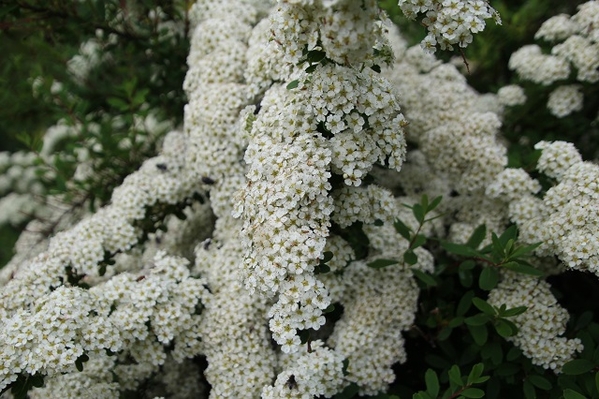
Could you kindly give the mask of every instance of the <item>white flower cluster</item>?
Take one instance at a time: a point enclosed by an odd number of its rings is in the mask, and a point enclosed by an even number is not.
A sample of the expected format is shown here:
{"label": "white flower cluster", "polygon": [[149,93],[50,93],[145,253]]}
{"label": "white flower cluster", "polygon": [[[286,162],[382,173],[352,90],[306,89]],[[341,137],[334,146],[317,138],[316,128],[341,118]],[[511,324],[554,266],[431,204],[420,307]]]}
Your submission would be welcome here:
{"label": "white flower cluster", "polygon": [[514,336],[506,338],[520,348],[525,355],[531,359],[533,364],[542,366],[547,369],[551,369],[558,373],[566,362],[572,360],[576,352],[583,350],[580,338],[570,339],[563,337],[569,317],[567,310],[561,307],[551,292],[549,283],[530,277],[509,272],[503,275],[503,279],[496,288],[490,292],[488,302],[495,307],[506,305],[508,309],[520,306],[527,306],[527,311],[510,319],[519,327],[518,333]]}
{"label": "white flower cluster", "polygon": [[[577,72],[576,79],[579,83],[594,83],[599,81],[599,2],[593,0],[580,5],[577,13],[571,17],[565,14],[561,14],[545,21],[535,35],[536,39],[543,39],[552,43],[551,55],[543,54],[540,47],[536,45],[526,45],[511,55],[509,68],[515,70],[521,78],[546,86],[559,81],[569,78],[572,70]],[[583,94],[581,84],[569,84],[557,87],[551,92],[547,106],[551,113],[557,117],[562,118],[583,108]]]}
{"label": "white flower cluster", "polygon": [[201,336],[201,350],[209,363],[204,375],[211,386],[211,398],[258,398],[263,387],[270,384],[274,376],[276,357],[270,338],[267,323],[267,311],[269,303],[259,295],[250,295],[241,282],[241,266],[243,262],[243,246],[238,234],[241,226],[234,224],[223,226],[225,230],[236,229],[235,236],[224,237],[218,224],[213,236],[221,238],[202,242],[196,249],[196,262],[194,270],[206,277],[210,287],[210,294],[203,302],[205,306],[199,328]]}
{"label": "white flower cluster", "polygon": [[566,79],[570,73],[570,67],[568,62],[562,58],[552,55],[543,54],[542,50],[538,45],[530,44],[522,47],[513,53],[510,58],[508,65],[510,69],[515,70],[522,79],[531,81],[546,86],[558,81]]}
{"label": "white flower cluster", "polygon": [[559,118],[562,118],[569,115],[573,112],[582,110],[584,97],[580,85],[563,85],[558,87],[550,93],[549,98],[547,103],[547,107],[552,114]]}
{"label": "white flower cluster", "polygon": [[[268,302],[261,295],[251,295],[241,282],[244,250],[240,235],[242,224],[231,216],[234,194],[245,182],[243,162],[243,152],[245,148],[244,125],[247,118],[253,115],[254,107],[250,106],[239,115],[241,110],[250,102],[248,87],[240,73],[244,71],[248,37],[259,13],[260,2],[222,2],[200,1],[195,3],[191,11],[195,28],[191,41],[191,52],[188,58],[189,70],[184,83],[190,102],[186,108],[185,123],[189,147],[187,159],[195,177],[209,189],[211,206],[217,218],[211,237],[198,244],[195,250],[195,265],[193,270],[207,279],[211,293],[203,302],[202,319],[198,327],[201,335],[201,350],[208,363],[204,375],[211,387],[210,394],[212,398],[258,398],[263,387],[271,383],[275,375],[276,355],[271,343],[267,320]],[[232,63],[223,68],[220,62]],[[242,123],[237,123],[238,116]]]}
{"label": "white flower cluster", "polygon": [[449,228],[449,239],[455,242],[466,242],[476,227],[484,223],[489,231],[498,231],[504,228],[507,221],[507,205],[485,196],[484,190],[505,167],[507,163],[506,150],[499,138],[500,116],[503,108],[496,96],[482,96],[468,86],[464,77],[455,67],[449,64],[439,64],[431,54],[427,56],[419,46],[403,49],[405,56],[400,52],[393,70],[386,70],[385,74],[398,89],[406,117],[409,122],[406,131],[408,139],[416,143],[420,149],[408,153],[408,161],[396,180],[399,186],[390,188],[406,193],[414,198],[419,198],[424,192],[431,198],[443,196],[439,210],[447,214],[443,221]]}
{"label": "white flower cluster", "polygon": [[498,117],[494,112],[469,114],[464,119],[442,125],[425,133],[420,142],[422,151],[431,159],[435,159],[435,168],[443,172],[455,182],[455,188],[460,194],[479,190],[487,185],[495,175],[503,170],[507,164],[506,149],[497,143],[496,137],[501,123]]}
{"label": "white flower cluster", "polygon": [[427,28],[428,33],[421,43],[422,48],[430,52],[436,51],[438,45],[441,50],[453,50],[453,45],[457,44],[461,47],[467,47],[472,41],[473,35],[485,29],[487,19],[493,18],[497,24],[501,24],[501,20],[497,11],[485,0],[399,0],[399,5],[405,16],[411,19],[415,19],[420,15],[425,15],[420,22]]}
{"label": "white flower cluster", "polygon": [[[334,209],[333,198],[329,196],[331,172],[341,175],[348,186],[359,186],[376,161],[399,170],[406,154],[402,127],[405,123],[392,87],[372,69],[363,67],[371,61],[372,48],[380,34],[377,23],[376,4],[368,1],[362,8],[345,1],[334,5],[306,6],[283,4],[274,12],[270,20],[274,39],[283,55],[275,53],[274,57],[290,64],[291,71],[306,53],[312,70],[293,72],[296,87],[285,87],[275,84],[265,93],[256,116],[248,115],[247,124],[250,141],[244,158],[249,168],[246,188],[240,193],[236,214],[243,218],[248,247],[245,264],[246,284],[250,290],[258,289],[272,295],[278,292],[278,299],[269,312],[271,332],[284,351],[297,351],[300,343],[296,330],[317,329],[326,321],[321,312],[329,306],[330,299],[324,284],[312,274],[322,257],[330,226],[330,216]],[[357,24],[357,36],[348,35],[346,40],[338,32],[334,37],[330,32],[331,26],[343,33],[348,21]],[[254,72],[257,87],[263,86],[263,79]],[[309,58],[310,50],[320,58],[316,61]],[[328,62],[317,64],[325,58],[345,65]],[[327,22],[321,26],[314,22],[321,19]],[[273,76],[268,70],[263,70],[265,76]],[[349,65],[359,62],[362,67]]]}
{"label": "white flower cluster", "polygon": [[364,188],[359,188],[345,187],[337,190],[332,193],[334,200],[335,212],[332,217],[333,221],[342,227],[347,227],[357,221],[371,224],[378,220],[392,224],[396,215],[393,214],[394,206],[394,198],[390,192],[375,185],[371,185]]}
{"label": "white flower cluster", "polygon": [[[75,373],[75,361],[85,353],[93,358],[104,354],[105,350],[120,354],[114,358],[122,361],[128,356],[133,357],[140,366],[121,364],[105,359],[95,361],[110,362],[112,368],[126,386],[132,387],[152,371],[152,367],[148,370],[147,365],[155,367],[163,363],[166,358],[166,347],[171,346],[172,356],[180,361],[186,357],[191,357],[198,353],[196,342],[197,324],[196,306],[206,291],[203,280],[190,278],[186,260],[167,256],[163,253],[158,253],[146,274],[140,276],[128,273],[123,273],[88,290],[57,284],[56,289],[35,299],[23,298],[21,306],[15,309],[15,296],[2,298],[1,324],[3,333],[0,337],[3,349],[0,355],[3,367],[0,376],[0,389],[16,379],[18,373],[24,372],[33,375],[37,373],[53,376],[54,384],[67,385],[80,389],[88,375],[81,375],[78,380],[69,375],[61,382],[61,373]],[[96,381],[100,386],[96,389],[111,389],[111,376]],[[18,286],[21,281],[14,279],[5,287]]]}
{"label": "white flower cluster", "polygon": [[502,105],[507,106],[512,106],[521,105],[525,103],[527,99],[522,87],[517,85],[508,85],[500,88],[497,93],[498,100]]}
{"label": "white flower cluster", "polygon": [[84,83],[91,71],[108,58],[106,53],[102,51],[102,43],[95,38],[91,38],[80,45],[79,52],[67,61],[67,70],[71,76],[81,83]]}
{"label": "white flower cluster", "polygon": [[353,262],[346,270],[344,277],[345,290],[341,302],[345,310],[342,317],[335,325],[335,329],[328,342],[337,351],[349,360],[347,379],[359,385],[361,394],[373,395],[385,389],[386,385],[394,381],[395,377],[391,367],[394,363],[405,362],[406,354],[403,347],[404,339],[401,333],[412,325],[417,306],[418,288],[409,271],[405,272],[392,267],[380,270],[369,268],[366,263],[377,259],[371,258],[364,261]]}
{"label": "white flower cluster", "polygon": [[12,153],[6,152],[0,152],[0,225],[9,224],[16,226],[29,220],[35,217],[48,217],[48,211],[40,203],[40,199],[46,191],[37,173],[38,168],[35,162],[37,157],[34,153],[21,151]]}
{"label": "white flower cluster", "polygon": [[330,397],[341,391],[344,385],[343,370],[343,355],[325,346],[322,341],[311,341],[309,352],[295,353],[282,358],[283,371],[279,373],[273,386],[267,386],[263,389],[261,397],[265,399],[277,399],[281,398],[300,399],[310,399],[321,396]]}
{"label": "white flower cluster", "polygon": [[599,217],[599,207],[596,202],[599,197],[599,167],[595,164],[582,161],[581,157],[572,144],[558,141],[553,143],[541,142],[536,146],[543,151],[538,163],[538,170],[557,180],[557,184],[550,188],[541,199],[528,195],[510,204],[510,218],[520,226],[522,240],[531,243],[540,242],[544,243],[536,250],[541,255],[557,255],[564,264],[571,268],[591,271],[599,276],[599,238],[597,234],[596,221]]}
{"label": "white flower cluster", "polygon": [[[366,0],[359,3],[347,0],[331,1],[283,1],[271,17],[273,41],[279,45],[278,49],[284,53],[283,58],[284,62],[294,65],[299,64],[304,55],[305,50],[310,51],[320,48],[324,50],[328,58],[339,64],[351,65],[364,62],[367,58],[372,57],[373,49],[381,34],[381,29],[376,1],[372,0]],[[289,21],[296,22],[291,25]]]}
{"label": "white flower cluster", "polygon": [[527,195],[537,194],[541,189],[540,183],[532,179],[523,169],[507,168],[496,176],[493,182],[486,187],[486,195],[492,198],[499,198],[507,202],[511,202],[519,199]]}
{"label": "white flower cluster", "polygon": [[564,14],[560,14],[550,18],[544,22],[535,34],[535,39],[543,39],[547,41],[552,42],[564,40],[576,33],[579,29],[576,23],[570,19],[570,15]]}
{"label": "white flower cluster", "polygon": [[582,158],[575,146],[571,143],[561,141],[551,142],[542,141],[535,145],[535,149],[543,151],[537,162],[537,169],[550,177],[561,181],[568,170],[574,165],[582,162]]}
{"label": "white flower cluster", "polygon": [[[349,360],[347,379],[359,385],[361,394],[373,395],[385,389],[386,385],[394,380],[392,364],[406,361],[402,332],[410,328],[413,322],[416,309],[419,290],[408,266],[403,260],[403,255],[410,244],[394,230],[393,224],[394,218],[400,217],[416,232],[418,223],[410,211],[401,204],[408,198],[394,199],[387,190],[371,185],[364,189],[347,188],[354,193],[353,203],[343,203],[343,208],[353,209],[355,214],[351,221],[360,221],[364,223],[364,229],[371,247],[368,258],[362,261],[354,261],[346,268],[341,282],[342,286],[337,288],[331,278],[326,280],[338,290],[335,296],[345,309],[343,316],[337,323],[328,343]],[[432,272],[434,268],[433,255],[421,247],[414,251],[418,257],[418,262],[412,266],[422,271]],[[367,264],[378,259],[397,260],[398,264],[382,270],[370,268]],[[432,223],[425,226],[421,233],[431,232],[434,227]]]}
{"label": "white flower cluster", "polygon": [[191,47],[187,62],[190,69],[186,75],[184,85],[189,101],[184,110],[184,124],[187,137],[186,159],[187,165],[196,180],[201,181],[214,197],[212,202],[213,210],[218,217],[224,216],[230,212],[229,200],[243,178],[243,150],[247,144],[243,132],[236,124],[240,111],[250,103],[251,97],[248,88],[243,79],[248,39],[251,29],[251,25],[256,23],[257,11],[250,1],[237,5],[233,2],[213,3],[205,1],[198,1],[192,7],[191,14],[195,28],[191,40]]}

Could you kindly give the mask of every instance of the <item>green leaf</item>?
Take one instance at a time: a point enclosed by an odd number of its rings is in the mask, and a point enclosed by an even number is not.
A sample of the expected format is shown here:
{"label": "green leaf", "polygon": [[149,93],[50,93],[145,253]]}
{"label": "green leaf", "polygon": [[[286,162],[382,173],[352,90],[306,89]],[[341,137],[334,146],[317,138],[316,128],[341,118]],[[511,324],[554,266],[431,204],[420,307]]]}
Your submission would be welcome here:
{"label": "green leaf", "polygon": [[333,252],[329,251],[325,251],[324,253],[323,251],[323,259],[319,261],[321,262],[319,263],[326,263],[330,261],[334,256]]}
{"label": "green leaf", "polygon": [[593,319],[593,312],[589,311],[584,311],[580,316],[576,322],[576,324],[574,328],[574,330],[579,330],[584,328],[590,324]]}
{"label": "green leaf", "polygon": [[543,276],[544,274],[543,272],[530,266],[515,261],[511,261],[502,264],[501,266],[509,270],[524,274],[535,276]]}
{"label": "green leaf", "polygon": [[562,367],[562,372],[567,375],[578,375],[586,373],[593,368],[593,363],[586,359],[575,359],[564,364],[563,369]]}
{"label": "green leaf", "polygon": [[522,388],[523,387],[524,398],[529,399],[536,399],[536,391],[534,387],[530,382],[524,380]]}
{"label": "green leaf", "polygon": [[461,263],[459,267],[460,270],[468,271],[473,269],[476,265],[475,261],[470,259],[468,259]]}
{"label": "green leaf", "polygon": [[440,387],[438,377],[435,371],[429,368],[426,372],[425,375],[425,381],[427,390],[426,391],[432,398],[436,398],[438,396]]}
{"label": "green leaf", "polygon": [[287,90],[290,90],[298,87],[299,83],[299,80],[296,79],[296,80],[291,81],[286,87]]}
{"label": "green leaf", "polygon": [[511,254],[511,258],[516,258],[521,257],[526,254],[532,252],[542,244],[542,242],[540,242],[535,244],[529,245],[519,246],[516,248],[514,250]]}
{"label": "green leaf", "polygon": [[424,235],[419,234],[415,236],[413,241],[411,245],[411,249],[414,249],[419,247],[425,244],[427,239],[426,238]]}
{"label": "green leaf", "polygon": [[478,248],[486,236],[486,227],[483,223],[475,229],[471,236],[468,240],[466,244],[469,247],[474,249]]}
{"label": "green leaf", "polygon": [[451,327],[443,327],[439,332],[437,335],[437,340],[442,341],[444,341],[449,338],[453,330]]}
{"label": "green leaf", "polygon": [[367,264],[367,266],[372,267],[370,268],[378,269],[386,267],[400,263],[396,260],[388,259],[378,259],[374,261]]}
{"label": "green leaf", "polygon": [[517,307],[511,308],[504,311],[499,314],[500,317],[513,317],[526,312],[527,308],[526,306],[519,306]]}
{"label": "green leaf", "polygon": [[505,258],[505,255],[504,244],[500,241],[498,236],[494,233],[492,233],[492,246],[493,254],[497,261]]}
{"label": "green leaf", "polygon": [[505,338],[515,335],[517,332],[517,326],[516,328],[514,324],[510,325],[507,320],[503,319],[500,318],[495,321],[494,326],[496,330],[499,335]]}
{"label": "green leaf", "polygon": [[435,209],[441,202],[443,198],[442,196],[438,196],[431,202],[427,208],[427,213]]}
{"label": "green leaf", "polygon": [[462,286],[468,288],[472,286],[473,280],[473,273],[470,271],[459,270],[458,273],[459,279]]}
{"label": "green leaf", "polygon": [[546,378],[539,375],[531,374],[528,378],[529,381],[536,387],[543,390],[549,390],[553,387],[552,386],[551,382],[547,379]]}
{"label": "green leaf", "polygon": [[82,372],[83,370],[83,364],[81,360],[77,359],[75,362],[76,367],[79,372]]}
{"label": "green leaf", "polygon": [[321,312],[325,313],[324,314],[333,312],[335,309],[335,305],[333,304],[331,304]]}
{"label": "green leaf", "polygon": [[464,384],[461,377],[461,373],[460,369],[458,365],[453,365],[448,371],[448,375],[450,382],[454,384],[459,387],[463,386]]}
{"label": "green leaf", "polygon": [[465,245],[448,242],[442,242],[441,245],[445,250],[451,253],[462,256],[471,257],[476,257],[480,254],[475,250]]}
{"label": "green leaf", "polygon": [[412,208],[413,215],[420,224],[423,224],[425,219],[425,213],[424,209],[421,204],[414,204]]}
{"label": "green leaf", "polygon": [[468,388],[461,392],[461,395],[467,398],[480,398],[484,397],[484,391],[480,389],[476,388]]}
{"label": "green leaf", "polygon": [[349,363],[349,359],[345,358],[342,362],[342,373],[345,377],[346,376],[350,373],[348,371]]}
{"label": "green leaf", "polygon": [[307,73],[313,73],[316,69],[318,66],[318,64],[313,64],[309,66],[305,69],[306,74]]}
{"label": "green leaf", "polygon": [[132,100],[133,105],[138,106],[143,104],[146,100],[147,94],[149,93],[149,89],[143,89],[138,91],[137,91],[135,95]]}
{"label": "green leaf", "polygon": [[397,232],[403,237],[407,240],[410,240],[410,230],[401,220],[397,219],[394,224],[394,227]]}
{"label": "green leaf", "polygon": [[476,363],[472,368],[467,379],[467,385],[471,385],[480,377],[481,377],[483,370],[484,372],[484,367],[483,363]]}
{"label": "green leaf", "polygon": [[512,254],[512,250],[514,246],[514,241],[513,239],[509,239],[505,245],[504,249],[506,254]]}
{"label": "green leaf", "polygon": [[522,353],[520,349],[516,347],[512,347],[507,353],[506,355],[506,359],[509,361],[512,361],[518,359],[521,355]]}
{"label": "green leaf", "polygon": [[421,197],[419,205],[423,208],[424,212],[426,213],[428,209],[428,196],[425,194],[424,193]]}
{"label": "green leaf", "polygon": [[84,353],[75,360],[75,367],[77,367],[77,370],[81,372],[82,370],[83,372],[83,363],[87,362],[89,360],[89,356]]}
{"label": "green leaf", "polygon": [[437,282],[433,277],[426,273],[422,272],[422,271],[415,268],[411,269],[415,277],[417,278],[428,286],[430,287],[432,286],[436,286]]}
{"label": "green leaf", "polygon": [[323,51],[317,50],[313,50],[308,52],[306,60],[311,63],[318,63],[323,60],[326,56],[326,53]]}
{"label": "green leaf", "polygon": [[499,240],[504,248],[507,244],[510,239],[511,240],[515,241],[517,237],[518,232],[517,227],[516,225],[512,225],[505,230],[499,238]]}
{"label": "green leaf", "polygon": [[405,252],[404,253],[403,258],[404,262],[408,264],[409,265],[414,265],[418,262],[418,258],[414,251],[410,249]]}
{"label": "green leaf", "polygon": [[122,99],[115,97],[108,97],[107,100],[108,104],[117,109],[121,111],[125,111],[129,109],[129,103],[125,101]]}
{"label": "green leaf", "polygon": [[500,344],[496,342],[493,343],[489,342],[481,349],[481,355],[483,359],[490,359],[494,365],[500,365],[503,360],[503,351]]}
{"label": "green leaf", "polygon": [[587,397],[571,389],[565,389],[563,392],[564,399],[588,399]]}
{"label": "green leaf", "polygon": [[40,388],[44,386],[44,376],[39,374],[37,374],[32,376],[31,375],[30,380],[31,384],[33,387]]}
{"label": "green leaf", "polygon": [[474,316],[469,317],[464,320],[465,324],[469,325],[470,326],[480,326],[486,324],[489,320],[490,322],[491,318],[485,314],[481,313]]}
{"label": "green leaf", "polygon": [[479,287],[484,290],[489,291],[496,287],[499,279],[499,273],[494,267],[490,266],[485,266],[482,271],[479,278]]}
{"label": "green leaf", "polygon": [[472,337],[477,345],[482,346],[487,342],[488,335],[488,331],[486,326],[484,325],[467,325],[468,329],[470,332]]}
{"label": "green leaf", "polygon": [[474,292],[470,290],[466,292],[460,300],[457,307],[456,311],[456,315],[461,316],[465,315],[467,311],[468,311],[470,307],[472,302],[472,298],[474,297]]}
{"label": "green leaf", "polygon": [[448,325],[451,328],[455,328],[463,324],[464,324],[464,318],[460,316],[459,316],[457,317],[456,317],[451,320],[450,321]]}
{"label": "green leaf", "polygon": [[484,300],[476,297],[472,298],[472,303],[480,310],[484,313],[492,317],[496,315],[498,313],[497,312],[494,307]]}
{"label": "green leaf", "polygon": [[357,393],[359,392],[359,388],[357,384],[353,383],[351,383],[351,384],[345,387],[342,392],[341,392],[337,394],[332,398],[336,399],[349,399],[354,398]]}
{"label": "green leaf", "polygon": [[496,371],[497,375],[502,376],[510,376],[522,371],[520,366],[513,363],[504,362],[497,367]]}

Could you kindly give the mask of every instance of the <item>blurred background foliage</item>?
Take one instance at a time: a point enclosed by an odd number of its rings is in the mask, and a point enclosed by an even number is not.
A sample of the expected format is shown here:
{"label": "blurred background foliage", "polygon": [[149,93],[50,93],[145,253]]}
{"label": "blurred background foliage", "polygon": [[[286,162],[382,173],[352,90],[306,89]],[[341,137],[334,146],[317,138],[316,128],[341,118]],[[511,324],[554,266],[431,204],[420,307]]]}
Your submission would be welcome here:
{"label": "blurred background foliage", "polygon": [[[153,153],[161,137],[168,129],[181,124],[185,97],[182,84],[186,71],[189,21],[186,15],[192,1],[184,0],[88,0],[76,1],[48,0],[0,0],[0,145],[0,151],[41,151],[43,137],[49,127],[59,123],[75,128],[76,134],[55,144],[54,150],[57,154],[50,165],[40,165],[61,172],[42,180],[48,192],[64,194],[67,201],[82,197],[95,208],[107,200],[113,188]],[[88,156],[94,159],[93,169],[103,172],[72,185],[68,185],[76,171],[79,151],[96,144]],[[0,266],[12,257],[12,247],[22,226],[0,225]]]}

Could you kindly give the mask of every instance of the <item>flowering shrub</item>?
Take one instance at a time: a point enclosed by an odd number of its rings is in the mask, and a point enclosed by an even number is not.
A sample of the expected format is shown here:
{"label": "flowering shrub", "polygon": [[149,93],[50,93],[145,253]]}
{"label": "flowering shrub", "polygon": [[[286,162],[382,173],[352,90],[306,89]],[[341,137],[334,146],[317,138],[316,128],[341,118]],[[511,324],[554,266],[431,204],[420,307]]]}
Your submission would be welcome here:
{"label": "flowering shrub", "polygon": [[[33,153],[2,153],[0,221],[28,224],[17,242],[15,256],[0,272],[0,396],[20,398],[88,397],[259,398],[457,398],[502,397],[599,398],[599,328],[594,302],[576,295],[596,295],[599,252],[597,228],[599,168],[567,141],[545,140],[529,144],[537,159],[530,168],[513,167],[504,126],[539,93],[515,80],[488,95],[476,92],[456,65],[437,59],[431,50],[467,46],[497,12],[485,1],[400,1],[398,5],[409,19],[427,13],[422,22],[429,32],[421,45],[410,46],[374,0],[219,1],[198,0],[192,5],[175,4],[187,18],[168,22],[163,9],[151,9],[149,19],[164,25],[156,46],[174,42],[189,28],[190,45],[183,87],[187,100],[181,121],[166,117],[136,84],[123,86],[125,96],[108,101],[124,115],[88,112],[89,120],[56,123],[39,142],[29,140]],[[589,1],[572,17],[561,15],[542,24],[536,37],[562,43],[549,55],[533,44],[514,52],[509,65],[523,79],[545,87],[570,78],[573,67],[579,83],[556,86],[546,103],[550,113],[561,119],[580,111],[594,85],[597,2]],[[98,39],[86,42],[68,64],[75,88],[111,55],[100,52]],[[136,153],[138,169],[113,180],[104,180],[105,148]],[[110,28],[128,33],[128,13],[107,8]],[[131,137],[110,139],[106,131],[129,125]],[[18,199],[27,217],[13,220]],[[79,144],[62,148],[55,143],[75,139]],[[582,48],[564,46],[572,39],[584,42]],[[72,101],[74,94],[64,87],[56,90]],[[93,194],[107,181],[103,197]],[[573,293],[571,282],[586,286]]]}

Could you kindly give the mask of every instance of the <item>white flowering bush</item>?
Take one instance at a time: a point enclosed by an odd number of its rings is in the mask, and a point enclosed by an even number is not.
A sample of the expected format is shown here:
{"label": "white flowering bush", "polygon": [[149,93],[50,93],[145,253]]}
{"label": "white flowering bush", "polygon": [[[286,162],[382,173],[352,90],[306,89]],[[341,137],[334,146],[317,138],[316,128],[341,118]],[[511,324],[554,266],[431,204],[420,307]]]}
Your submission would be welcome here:
{"label": "white flowering bush", "polygon": [[[145,10],[91,2],[94,12],[103,11],[108,32],[93,32],[66,65],[73,83],[45,88],[43,78],[31,82],[41,96],[77,103],[78,90],[117,55],[106,50],[131,37],[146,40],[148,56],[189,39],[185,76],[178,81],[186,102],[179,118],[168,115],[136,78],[117,87],[107,103],[121,115],[85,109],[73,120],[61,119],[37,139],[21,137],[33,152],[0,152],[0,222],[24,226],[11,259],[0,271],[0,396],[10,398],[418,398],[599,398],[599,323],[595,317],[599,270],[599,169],[594,159],[586,159],[574,144],[561,140],[518,141],[535,157],[530,167],[516,164],[511,136],[516,113],[540,97],[525,80],[553,88],[546,105],[551,114],[563,121],[580,112],[599,79],[593,79],[597,1],[588,1],[572,17],[562,14],[543,23],[536,38],[559,43],[549,55],[531,43],[512,54],[509,65],[522,80],[494,86],[495,94],[475,91],[458,67],[435,57],[431,51],[466,47],[498,12],[486,1],[400,1],[395,5],[409,18],[420,18],[428,33],[422,44],[411,46],[375,0],[196,1],[147,11],[151,40],[129,25]],[[169,88],[161,63],[151,63],[148,85]],[[118,167],[125,152],[133,154],[126,169]],[[126,127],[128,136],[109,135]]]}

